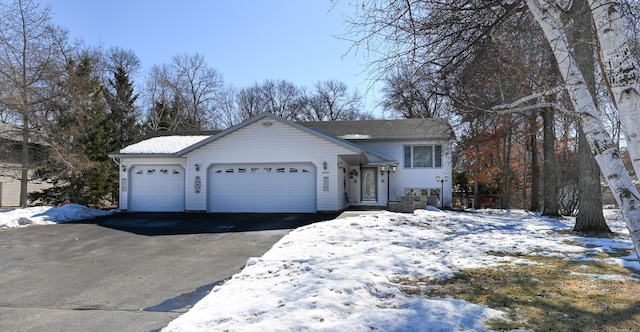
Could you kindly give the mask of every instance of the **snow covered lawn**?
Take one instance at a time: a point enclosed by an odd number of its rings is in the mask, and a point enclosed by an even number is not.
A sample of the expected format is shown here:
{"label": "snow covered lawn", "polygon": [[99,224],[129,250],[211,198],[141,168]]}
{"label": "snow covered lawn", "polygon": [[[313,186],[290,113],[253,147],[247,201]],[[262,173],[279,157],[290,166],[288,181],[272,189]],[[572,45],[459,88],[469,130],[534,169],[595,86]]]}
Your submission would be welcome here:
{"label": "snow covered lawn", "polygon": [[7,210],[0,210],[0,230],[8,228],[25,227],[31,225],[42,225],[62,223],[71,221],[88,219],[109,214],[113,212],[93,209],[77,204],[67,204],[60,207],[54,207],[46,206]]}
{"label": "snow covered lawn", "polygon": [[[271,248],[263,257],[250,259],[244,269],[221,286],[217,286],[188,312],[170,323],[163,331],[371,331],[482,331],[487,329],[484,321],[503,318],[503,312],[460,300],[411,296],[401,292],[401,286],[393,283],[401,277],[416,278],[449,278],[462,269],[496,266],[500,264],[534,264],[527,256],[553,256],[575,261],[593,261],[595,253],[634,248],[617,210],[606,211],[610,227],[619,234],[611,239],[575,237],[569,232],[554,232],[573,228],[573,220],[557,220],[538,217],[528,212],[487,210],[476,213],[462,213],[419,210],[414,214],[384,213],[316,223],[293,231]],[[636,254],[627,257],[604,260],[605,264],[616,264],[640,271]],[[630,278],[597,274],[594,278]]]}

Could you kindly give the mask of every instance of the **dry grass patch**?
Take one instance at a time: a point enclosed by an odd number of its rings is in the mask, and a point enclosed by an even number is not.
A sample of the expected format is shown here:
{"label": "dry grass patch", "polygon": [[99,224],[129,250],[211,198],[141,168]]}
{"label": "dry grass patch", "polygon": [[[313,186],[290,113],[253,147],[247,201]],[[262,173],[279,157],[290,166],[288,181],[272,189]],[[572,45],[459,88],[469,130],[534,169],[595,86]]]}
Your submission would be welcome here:
{"label": "dry grass patch", "polygon": [[538,331],[640,331],[640,280],[634,271],[617,266],[594,262],[572,262],[557,258],[526,257],[537,265],[506,265],[499,268],[466,270],[452,279],[444,280],[423,279],[419,280],[402,279],[394,281],[402,285],[406,293],[420,296],[456,298],[483,305],[506,312],[508,321],[487,322],[491,328],[498,331],[522,328]]}

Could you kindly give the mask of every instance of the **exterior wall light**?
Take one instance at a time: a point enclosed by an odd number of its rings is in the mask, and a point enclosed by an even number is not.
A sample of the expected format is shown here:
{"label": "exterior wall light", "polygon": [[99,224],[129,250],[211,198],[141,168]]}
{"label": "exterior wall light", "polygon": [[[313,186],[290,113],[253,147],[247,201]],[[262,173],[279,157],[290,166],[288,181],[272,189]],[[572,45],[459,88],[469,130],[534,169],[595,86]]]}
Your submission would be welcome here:
{"label": "exterior wall light", "polygon": [[436,176],[436,181],[441,183],[441,187],[440,196],[441,207],[444,207],[444,182],[447,182],[449,178],[448,176],[444,176],[444,178],[439,177],[441,176]]}
{"label": "exterior wall light", "polygon": [[127,166],[123,164],[121,167],[122,171],[122,172],[126,172],[127,168]]}
{"label": "exterior wall light", "polygon": [[386,170],[386,165],[382,165],[381,168],[381,175],[384,175],[384,173]]}
{"label": "exterior wall light", "polygon": [[196,163],[194,166],[195,166],[195,170],[198,171],[200,170],[200,165]]}

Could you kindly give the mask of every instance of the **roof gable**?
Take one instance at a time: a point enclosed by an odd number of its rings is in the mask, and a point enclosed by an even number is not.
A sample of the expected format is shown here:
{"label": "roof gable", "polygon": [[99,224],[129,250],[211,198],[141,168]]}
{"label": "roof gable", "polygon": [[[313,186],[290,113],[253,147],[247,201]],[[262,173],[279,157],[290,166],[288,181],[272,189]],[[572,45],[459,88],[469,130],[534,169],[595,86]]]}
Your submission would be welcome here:
{"label": "roof gable", "polygon": [[264,112],[239,124],[187,147],[176,153],[177,156],[181,156],[197,149],[214,141],[226,136],[254,123],[266,118],[279,122],[320,138],[328,141],[358,153],[364,152],[362,148],[350,142],[333,136],[292,122],[280,117],[267,112]]}

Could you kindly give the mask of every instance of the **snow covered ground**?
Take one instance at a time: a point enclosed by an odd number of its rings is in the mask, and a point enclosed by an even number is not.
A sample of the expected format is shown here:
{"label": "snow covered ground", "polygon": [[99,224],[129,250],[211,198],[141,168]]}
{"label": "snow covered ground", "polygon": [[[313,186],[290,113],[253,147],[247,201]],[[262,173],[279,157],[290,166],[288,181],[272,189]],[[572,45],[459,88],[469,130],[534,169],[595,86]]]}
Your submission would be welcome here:
{"label": "snow covered ground", "polygon": [[[463,213],[420,210],[413,214],[381,213],[321,222],[297,229],[285,236],[261,257],[250,259],[243,270],[221,286],[217,286],[188,312],[170,323],[163,331],[370,331],[486,331],[485,321],[502,317],[502,312],[460,300],[440,298],[431,299],[406,295],[394,281],[402,277],[449,278],[461,269],[494,266],[501,264],[536,264],[526,256],[552,256],[577,261],[597,261],[593,254],[621,249],[632,249],[632,243],[618,210],[605,210],[608,225],[619,235],[612,238],[587,238],[574,236],[569,232],[556,233],[552,231],[572,229],[573,219],[558,220],[543,218],[524,211],[481,210],[476,213]],[[51,224],[94,217],[110,213],[73,204],[56,208],[44,207],[0,211],[0,229],[42,224]],[[625,257],[604,259],[603,263],[623,266],[640,271],[637,254]],[[585,274],[601,279],[620,280],[627,276],[594,274],[585,269]],[[495,257],[487,253],[501,253]]]}
{"label": "snow covered ground", "polygon": [[40,225],[55,224],[78,220],[88,219],[108,214],[112,212],[93,209],[77,204],[67,204],[60,207],[54,207],[46,206],[7,210],[0,210],[0,229],[23,227],[31,225]]}
{"label": "snow covered ground", "polygon": [[[170,323],[163,331],[371,331],[483,331],[485,320],[502,318],[502,312],[460,300],[440,298],[435,299],[407,296],[393,280],[400,277],[418,277],[449,278],[461,269],[494,266],[500,264],[538,264],[525,257],[538,255],[561,257],[568,260],[591,261],[597,258],[589,257],[597,252],[632,248],[632,244],[618,211],[607,211],[606,216],[612,230],[621,234],[612,239],[575,237],[568,232],[560,234],[551,231],[572,229],[573,219],[559,220],[542,218],[524,211],[483,210],[478,213],[462,213],[419,210],[414,214],[383,213],[317,223],[293,231],[272,247],[263,257],[250,259],[244,269],[221,286],[217,286],[188,312]],[[620,259],[607,259],[604,263],[622,265],[640,271],[636,254]],[[629,277],[593,275],[598,278],[620,279]],[[499,258],[486,252],[500,252]]]}

